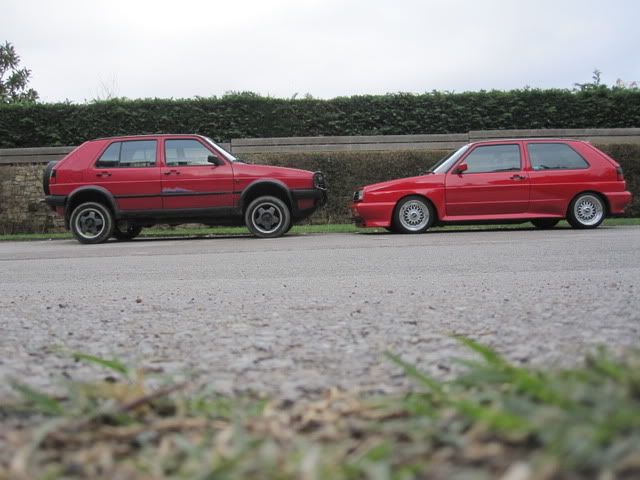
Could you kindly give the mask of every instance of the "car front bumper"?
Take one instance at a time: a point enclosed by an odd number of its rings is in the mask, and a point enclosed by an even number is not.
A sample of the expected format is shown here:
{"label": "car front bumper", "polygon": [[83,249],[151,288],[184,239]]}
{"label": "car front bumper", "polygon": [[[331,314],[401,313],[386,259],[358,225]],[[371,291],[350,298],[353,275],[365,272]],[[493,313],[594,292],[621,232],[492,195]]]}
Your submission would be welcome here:
{"label": "car front bumper", "polygon": [[391,224],[391,219],[395,203],[391,202],[353,202],[350,207],[352,219],[358,227],[389,227]]}
{"label": "car front bumper", "polygon": [[309,216],[313,213],[320,207],[326,204],[327,200],[327,191],[319,188],[313,188],[311,189],[299,189],[291,191],[292,204],[292,213],[294,220],[300,220]]}

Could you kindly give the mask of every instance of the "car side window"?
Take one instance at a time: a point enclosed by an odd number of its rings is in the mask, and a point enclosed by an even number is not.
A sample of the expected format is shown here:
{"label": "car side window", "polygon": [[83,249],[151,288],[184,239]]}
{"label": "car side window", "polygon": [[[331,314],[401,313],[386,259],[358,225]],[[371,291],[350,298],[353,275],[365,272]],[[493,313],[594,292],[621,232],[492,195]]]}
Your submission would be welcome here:
{"label": "car side window", "polygon": [[469,167],[464,173],[484,173],[510,171],[517,171],[521,170],[521,166],[520,149],[518,145],[509,145],[496,145],[478,146],[465,158],[464,163]]}
{"label": "car side window", "polygon": [[156,162],[156,146],[157,142],[154,140],[134,140],[132,141],[114,142],[105,150],[96,163],[96,168],[138,168],[155,166]]}
{"label": "car side window", "polygon": [[529,143],[527,147],[532,170],[567,169],[584,169],[590,167],[584,158],[567,144],[559,143]]}
{"label": "car side window", "polygon": [[208,156],[215,155],[196,140],[184,139],[179,140],[165,140],[165,161],[167,166],[182,166],[205,165],[211,165],[208,161]]}

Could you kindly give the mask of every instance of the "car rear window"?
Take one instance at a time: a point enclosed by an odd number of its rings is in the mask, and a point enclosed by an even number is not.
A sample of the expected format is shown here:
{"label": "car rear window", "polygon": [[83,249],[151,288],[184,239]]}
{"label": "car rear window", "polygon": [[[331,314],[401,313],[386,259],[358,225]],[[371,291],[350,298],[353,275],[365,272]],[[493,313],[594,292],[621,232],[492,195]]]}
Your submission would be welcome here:
{"label": "car rear window", "polygon": [[563,143],[529,143],[527,148],[532,169],[537,170],[578,169],[584,169],[590,167],[584,158],[568,145]]}
{"label": "car rear window", "polygon": [[154,140],[132,140],[132,141],[113,142],[102,154],[96,163],[96,168],[138,168],[155,166],[156,162],[156,156],[157,142]]}

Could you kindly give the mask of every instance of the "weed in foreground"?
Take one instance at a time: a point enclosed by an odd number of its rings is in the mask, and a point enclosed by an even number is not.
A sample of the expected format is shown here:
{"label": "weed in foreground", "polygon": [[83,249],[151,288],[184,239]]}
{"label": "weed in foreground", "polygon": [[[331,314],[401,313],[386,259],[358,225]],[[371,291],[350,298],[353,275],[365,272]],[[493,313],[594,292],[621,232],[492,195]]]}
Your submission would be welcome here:
{"label": "weed in foreground", "polygon": [[466,362],[466,371],[453,381],[436,381],[392,353],[386,355],[417,384],[419,390],[405,395],[359,396],[332,389],[321,400],[281,401],[249,396],[222,397],[204,388],[196,389],[183,384],[161,384],[150,390],[144,371],[129,368],[117,360],[107,360],[84,354],[74,354],[77,359],[110,370],[109,381],[66,384],[66,395],[56,398],[19,383],[13,384],[23,400],[15,404],[0,407],[0,416],[15,426],[5,435],[0,462],[0,479],[33,478],[250,478],[305,479],[516,478],[531,479],[576,478],[638,478],[640,474],[640,352],[632,352],[623,358],[613,358],[602,350],[587,358],[584,367],[561,371],[536,370],[513,365],[492,350],[467,338],[458,340],[478,354],[478,360]]}

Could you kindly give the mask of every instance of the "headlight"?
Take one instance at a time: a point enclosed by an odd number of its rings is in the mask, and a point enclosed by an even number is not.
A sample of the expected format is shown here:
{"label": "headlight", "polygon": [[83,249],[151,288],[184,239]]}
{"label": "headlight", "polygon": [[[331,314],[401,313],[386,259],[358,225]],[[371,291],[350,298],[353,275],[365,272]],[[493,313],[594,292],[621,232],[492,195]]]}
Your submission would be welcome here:
{"label": "headlight", "polygon": [[326,190],[326,181],[324,175],[320,172],[318,171],[313,174],[313,180],[314,188],[320,189],[322,190]]}
{"label": "headlight", "polygon": [[363,200],[364,198],[364,191],[362,188],[361,190],[357,190],[353,195],[353,201],[355,202],[359,202]]}

